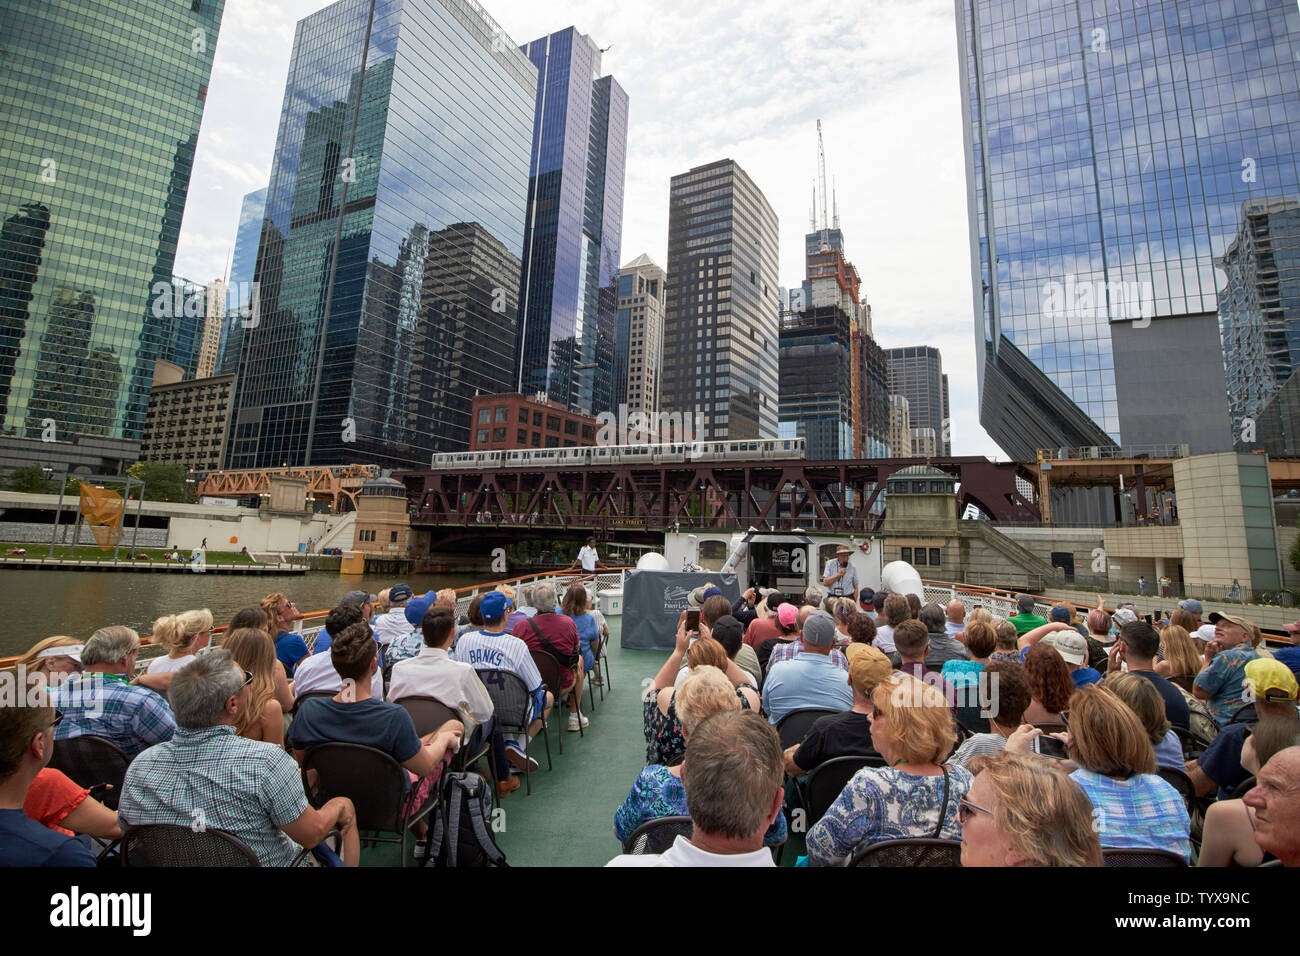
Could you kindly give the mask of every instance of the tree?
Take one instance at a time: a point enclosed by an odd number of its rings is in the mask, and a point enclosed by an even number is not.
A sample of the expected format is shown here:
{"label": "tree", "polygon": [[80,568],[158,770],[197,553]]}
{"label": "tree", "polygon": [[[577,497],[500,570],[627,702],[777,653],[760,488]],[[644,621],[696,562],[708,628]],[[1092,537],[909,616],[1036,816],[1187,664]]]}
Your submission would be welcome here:
{"label": "tree", "polygon": [[137,462],[128,469],[128,476],[145,482],[142,497],[146,500],[177,502],[184,502],[186,470],[183,465],[152,462]]}
{"label": "tree", "polygon": [[43,471],[40,466],[33,465],[15,469],[10,475],[7,484],[7,490],[25,493],[42,493],[45,489],[45,480]]}

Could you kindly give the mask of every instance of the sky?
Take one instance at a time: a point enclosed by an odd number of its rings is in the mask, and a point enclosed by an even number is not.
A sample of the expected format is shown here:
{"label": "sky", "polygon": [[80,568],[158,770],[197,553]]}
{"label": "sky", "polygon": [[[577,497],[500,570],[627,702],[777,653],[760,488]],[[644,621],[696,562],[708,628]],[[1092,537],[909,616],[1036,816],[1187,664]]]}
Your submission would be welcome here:
{"label": "sky", "polygon": [[[735,159],[765,194],[780,219],[780,283],[796,286],[804,274],[803,247],[817,171],[816,121],[822,119],[829,183],[834,182],[847,256],[856,266],[872,309],[874,338],[884,348],[923,344],[939,347],[950,382],[953,454],[1004,457],[979,424],[955,13],[952,0],[859,0],[815,8],[782,0],[645,0],[637,5],[586,1],[482,0],[484,7],[518,45],[572,25],[606,48],[601,72],[613,74],[629,95],[629,124],[621,256],[624,264],[644,252],[665,266],[670,176],[721,158]],[[320,0],[227,0],[175,265],[175,273],[202,282],[225,275],[244,195],[268,184],[296,21],[328,5]]]}

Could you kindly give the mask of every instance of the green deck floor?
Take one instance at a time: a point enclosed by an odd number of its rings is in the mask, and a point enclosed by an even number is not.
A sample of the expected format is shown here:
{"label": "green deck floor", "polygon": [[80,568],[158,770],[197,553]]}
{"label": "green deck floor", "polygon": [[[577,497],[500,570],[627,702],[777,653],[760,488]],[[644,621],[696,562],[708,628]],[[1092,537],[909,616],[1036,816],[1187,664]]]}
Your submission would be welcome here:
{"label": "green deck floor", "polygon": [[[522,786],[500,802],[502,830],[495,835],[511,866],[602,866],[622,851],[613,831],[613,817],[646,761],[641,699],[643,683],[653,678],[665,660],[665,651],[622,650],[616,633],[608,651],[612,687],[606,686],[603,702],[597,688],[595,709],[590,708],[590,694],[584,695],[583,709],[591,721],[583,736],[564,731],[568,710],[552,711],[559,718],[549,729],[553,770],[547,770],[545,746],[540,735],[534,739],[530,752],[542,766],[532,776],[532,795]],[[362,866],[397,866],[399,855],[394,845],[363,849]],[[792,865],[796,854],[803,851],[803,840],[792,834],[781,864]],[[564,737],[564,754],[560,754],[557,742],[556,722]]]}

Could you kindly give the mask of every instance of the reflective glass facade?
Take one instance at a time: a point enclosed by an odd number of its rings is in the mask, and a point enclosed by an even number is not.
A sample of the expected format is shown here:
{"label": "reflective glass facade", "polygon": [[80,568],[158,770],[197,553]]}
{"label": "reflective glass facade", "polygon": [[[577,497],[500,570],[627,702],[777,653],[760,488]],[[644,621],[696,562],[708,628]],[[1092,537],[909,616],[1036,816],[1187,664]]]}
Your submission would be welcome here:
{"label": "reflective glass facade", "polygon": [[264,187],[246,195],[243,200],[230,270],[226,307],[227,317],[222,323],[216,374],[232,374],[237,371],[244,324],[239,317],[245,309],[251,308],[252,288],[263,217],[265,212],[268,189]]}
{"label": "reflective glass facade", "polygon": [[[1215,313],[1218,282],[1213,263],[1233,239],[1244,199],[1297,194],[1300,146],[1299,11],[1283,1],[1180,3],[1175,0],[956,0],[961,65],[982,424],[1013,458],[1032,458],[1037,447],[1159,440],[1191,442],[1194,451],[1213,451],[1228,438],[1226,401],[1218,396],[1219,354],[1197,318]],[[1150,380],[1151,366],[1127,368],[1126,357],[1146,352],[1150,342],[1163,354],[1194,338],[1193,362],[1154,394],[1144,395],[1132,383]]]}
{"label": "reflective glass facade", "polygon": [[536,71],[481,7],[461,0],[341,0],[298,23],[256,265],[260,301],[258,323],[243,330],[227,468],[368,461],[398,466],[427,465],[431,452],[468,448],[472,397],[509,391],[512,387],[521,254]]}
{"label": "reflective glass facade", "polygon": [[169,356],[168,330],[151,309],[151,287],[169,281],[225,0],[0,0],[0,433],[39,439],[52,420],[58,441],[89,435],[139,442],[156,358]]}
{"label": "reflective glass facade", "polygon": [[746,173],[733,160],[721,160],[671,178],[661,404],[663,412],[694,413],[704,440],[775,438],[778,434],[778,380],[779,312],[777,275],[778,221],[771,205]]}
{"label": "reflective glass facade", "polygon": [[628,111],[628,96],[611,76],[600,77],[600,50],[592,39],[572,28],[530,42],[523,48],[538,71],[521,291],[522,315],[517,346],[519,358],[518,391],[530,395],[543,391],[554,401],[595,414],[617,408],[614,359]]}
{"label": "reflective glass facade", "polygon": [[834,460],[854,457],[854,429],[852,401],[854,373],[849,316],[836,305],[786,313],[781,316],[779,339],[779,437],[803,437],[806,443],[806,457],[810,460]]}

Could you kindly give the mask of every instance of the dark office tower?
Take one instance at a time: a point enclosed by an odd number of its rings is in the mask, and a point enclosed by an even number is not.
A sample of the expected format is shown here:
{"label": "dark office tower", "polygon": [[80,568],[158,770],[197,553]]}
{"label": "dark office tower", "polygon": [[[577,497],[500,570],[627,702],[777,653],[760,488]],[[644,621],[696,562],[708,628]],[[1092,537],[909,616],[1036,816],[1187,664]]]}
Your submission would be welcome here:
{"label": "dark office tower", "polygon": [[661,411],[695,414],[701,440],[778,437],[778,385],[779,315],[777,270],[778,220],[768,201],[746,173],[733,160],[721,160],[671,178]]}
{"label": "dark office tower", "polygon": [[941,455],[951,455],[951,443],[944,441],[947,403],[946,378],[942,371],[942,358],[938,348],[924,346],[885,349],[888,367],[890,393],[904,396],[908,401],[911,428],[933,429],[936,444],[935,453]]}
{"label": "dark office tower", "polygon": [[810,460],[833,460],[853,457],[854,427],[852,402],[853,370],[849,315],[835,305],[782,314],[779,337],[779,394],[780,438],[805,438],[806,457]]}
{"label": "dark office tower", "polygon": [[1222,326],[1223,351],[1234,437],[1246,448],[1254,444],[1250,429],[1277,392],[1287,383],[1300,361],[1300,200],[1281,198],[1269,200],[1254,200],[1244,203],[1238,233],[1218,264],[1227,278],[1219,293],[1218,312]]}
{"label": "dark office tower", "polygon": [[[138,444],[160,339],[150,312],[151,285],[170,276],[225,0],[0,0],[0,212],[11,226],[0,243],[0,275],[10,298],[0,300],[0,394],[5,396],[0,432],[37,439],[48,432],[41,421],[53,418],[60,443],[86,429],[120,445],[125,459]],[[73,353],[104,367],[60,382],[42,381],[43,369],[61,367]],[[99,384],[84,392],[86,374]]]}
{"label": "dark office tower", "polygon": [[[861,406],[859,419],[861,436],[855,457],[877,458],[890,456],[890,416],[888,363],[885,351],[875,341],[867,329],[858,329],[852,333],[854,342],[855,369]],[[870,327],[869,314],[865,325]]]}
{"label": "dark office tower", "polygon": [[1289,3],[1188,4],[1170,0],[1119,0],[1026,4],[989,0],[956,0],[963,102],[981,422],[1013,459],[1033,459],[1039,447],[1187,442],[1194,454],[1231,448],[1216,309],[1215,258],[1222,256],[1236,233],[1241,206],[1247,199],[1295,195],[1300,188],[1300,117],[1280,107],[1300,97],[1300,63],[1292,54],[1300,39],[1300,17]]}
{"label": "dark office tower", "polygon": [[257,316],[244,324],[226,465],[231,468],[372,462],[397,466],[426,465],[435,449],[466,447],[473,388],[502,393],[513,388],[513,358],[536,69],[477,4],[467,0],[341,0],[298,22],[255,270]]}
{"label": "dark office tower", "polygon": [[253,306],[252,286],[268,190],[264,187],[245,196],[243,200],[228,282],[225,309],[227,314],[223,317],[215,375],[233,374],[237,371],[244,324],[242,318]]}
{"label": "dark office tower", "polygon": [[49,209],[33,202],[24,206],[0,226],[0,263],[4,263],[0,275],[0,423],[4,420],[17,359],[30,317],[30,304],[42,260],[45,233],[49,226]]}
{"label": "dark office tower", "polygon": [[519,369],[516,390],[527,395],[545,392],[551,400],[595,414],[614,408],[614,350],[627,130],[628,96],[611,76],[600,77],[601,51],[590,37],[572,27],[528,43],[523,49],[538,70],[521,287],[522,314],[518,337]]}

